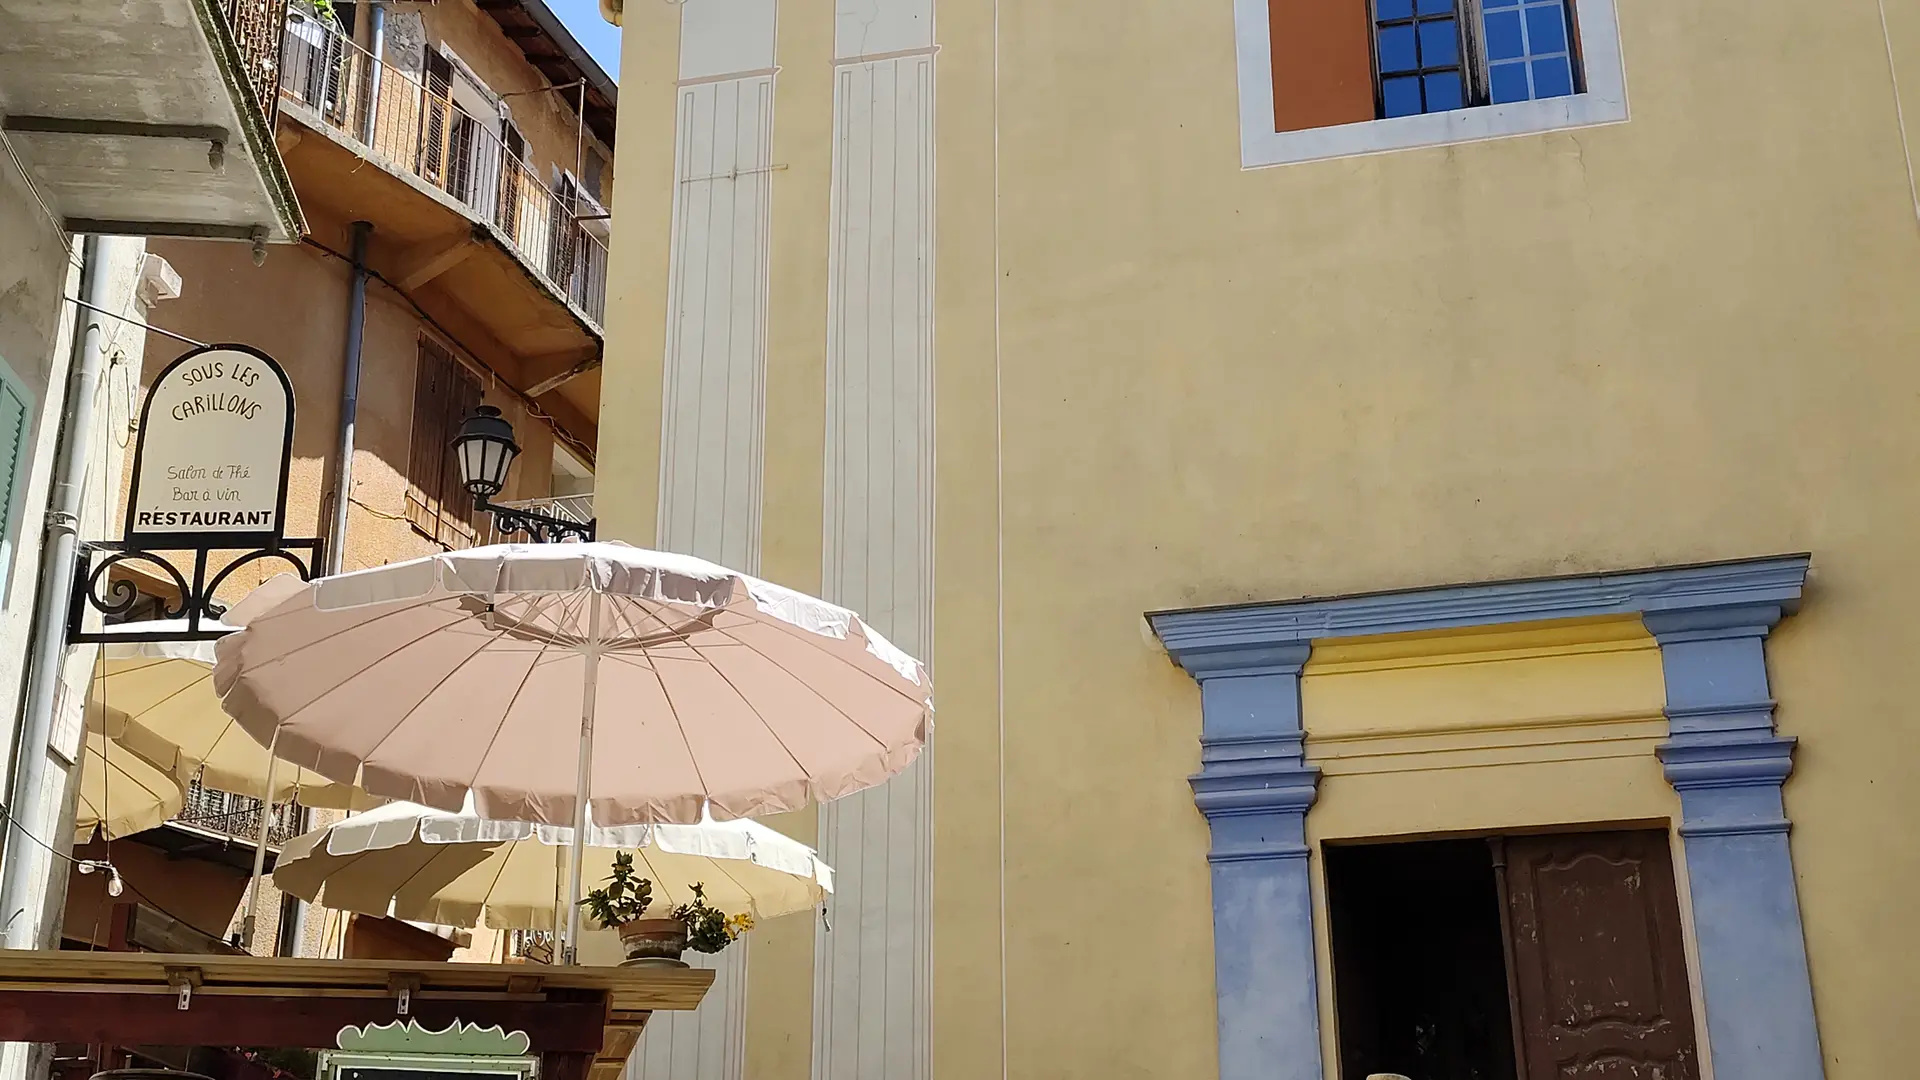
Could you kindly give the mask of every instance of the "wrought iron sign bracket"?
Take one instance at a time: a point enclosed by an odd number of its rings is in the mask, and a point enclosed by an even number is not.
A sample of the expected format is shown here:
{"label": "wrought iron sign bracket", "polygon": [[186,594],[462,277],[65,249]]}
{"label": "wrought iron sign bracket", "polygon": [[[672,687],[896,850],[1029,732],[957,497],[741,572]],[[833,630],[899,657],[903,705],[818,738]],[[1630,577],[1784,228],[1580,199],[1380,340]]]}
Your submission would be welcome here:
{"label": "wrought iron sign bracket", "polygon": [[570,539],[588,542],[595,540],[596,521],[578,522],[493,503],[483,497],[475,496],[475,508],[492,514],[498,531],[505,537],[523,533],[536,543],[553,543]]}
{"label": "wrought iron sign bracket", "polygon": [[[324,542],[317,538],[282,538],[274,546],[249,549],[228,544],[184,544],[178,549],[161,552],[119,541],[86,541],[79,544],[68,615],[68,643],[215,640],[229,631],[216,626],[227,607],[214,598],[236,570],[259,562],[283,563],[304,580],[311,580],[324,558]],[[88,608],[113,621],[128,614],[142,597],[131,581],[110,576],[114,566],[150,567],[156,577],[170,585],[179,598],[177,602],[163,598],[159,619],[186,621],[185,629],[135,633],[84,630]],[[239,552],[239,556],[209,574],[210,555],[216,552]],[[190,555],[191,566],[181,567],[170,556]]]}
{"label": "wrought iron sign bracket", "polygon": [[[322,539],[283,537],[296,404],[292,382],[272,356],[243,343],[198,346],[172,361],[155,377],[142,404],[121,539],[80,542],[68,605],[68,643],[199,641],[218,639],[229,630],[218,625],[227,608],[215,598],[238,569],[261,562],[278,562],[310,581],[324,560]],[[129,579],[112,576],[115,567],[143,567],[167,586],[173,597],[162,597],[160,619],[185,625],[120,632],[86,630],[89,607],[110,622],[124,622],[143,595]],[[212,569],[212,554],[232,555]]]}

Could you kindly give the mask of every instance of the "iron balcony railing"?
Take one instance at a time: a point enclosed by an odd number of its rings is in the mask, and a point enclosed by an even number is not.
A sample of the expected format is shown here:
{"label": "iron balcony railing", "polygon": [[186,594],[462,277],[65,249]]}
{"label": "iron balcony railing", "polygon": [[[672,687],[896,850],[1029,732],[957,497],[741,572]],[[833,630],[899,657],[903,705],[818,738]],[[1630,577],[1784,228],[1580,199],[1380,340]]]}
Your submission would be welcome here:
{"label": "iron balcony railing", "polygon": [[505,953],[507,960],[517,959],[540,963],[553,963],[554,939],[551,931],[523,929],[509,930]]}
{"label": "iron balcony railing", "polygon": [[[262,803],[259,799],[204,787],[196,777],[188,786],[186,803],[173,821],[231,837],[250,845],[258,841]],[[269,844],[278,846],[298,835],[302,816],[297,800],[273,805],[267,837]]]}
{"label": "iron balcony railing", "polygon": [[529,510],[571,522],[585,523],[593,520],[594,497],[592,492],[555,496],[499,503],[509,508]]}
{"label": "iron balcony railing", "polygon": [[364,144],[390,167],[416,177],[456,198],[476,217],[497,227],[533,268],[599,326],[604,324],[608,245],[586,223],[604,224],[605,212],[566,178],[557,193],[529,165],[517,134],[508,145],[501,117],[475,117],[455,104],[444,78],[430,70],[424,79],[375,58],[329,24],[296,9],[286,14],[280,93],[308,108],[329,126]]}
{"label": "iron balcony railing", "polygon": [[[593,520],[593,493],[587,493],[500,502],[499,506],[528,511],[583,524]],[[526,534],[504,534],[498,528],[491,514],[475,515],[476,533],[475,546],[503,543],[527,542]]]}
{"label": "iron balcony railing", "polygon": [[270,127],[276,114],[284,28],[288,14],[288,0],[223,0],[221,7],[231,34],[243,60],[246,75]]}

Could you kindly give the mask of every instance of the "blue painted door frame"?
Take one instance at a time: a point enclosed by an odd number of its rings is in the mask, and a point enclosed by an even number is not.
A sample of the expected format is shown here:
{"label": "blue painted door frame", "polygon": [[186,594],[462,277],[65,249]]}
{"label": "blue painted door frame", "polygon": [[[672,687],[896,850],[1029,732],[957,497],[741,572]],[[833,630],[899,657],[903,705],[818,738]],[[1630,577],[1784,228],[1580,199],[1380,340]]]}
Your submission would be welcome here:
{"label": "blue painted door frame", "polygon": [[1798,606],[1810,559],[1795,555],[1720,564],[1150,614],[1148,620],[1172,657],[1200,683],[1202,704],[1202,770],[1189,781],[1210,827],[1221,1080],[1318,1080],[1323,1075],[1305,817],[1315,798],[1319,771],[1306,762],[1298,680],[1315,640],[1601,615],[1638,614],[1661,646],[1671,737],[1657,752],[1681,800],[1683,840],[1706,1009],[1708,1047],[1718,1080],[1821,1080],[1823,1072],[1781,789],[1791,769],[1794,740],[1775,734],[1763,645],[1772,626]]}
{"label": "blue painted door frame", "polygon": [[1297,642],[1273,648],[1230,649],[1188,654],[1188,669],[1199,681],[1203,700],[1202,772],[1191,779],[1196,804],[1209,821],[1212,839],[1209,854],[1213,901],[1221,1078],[1261,1076],[1270,1080],[1321,1080],[1310,875],[1304,823],[1317,789],[1318,770],[1304,763],[1298,677],[1312,647]]}

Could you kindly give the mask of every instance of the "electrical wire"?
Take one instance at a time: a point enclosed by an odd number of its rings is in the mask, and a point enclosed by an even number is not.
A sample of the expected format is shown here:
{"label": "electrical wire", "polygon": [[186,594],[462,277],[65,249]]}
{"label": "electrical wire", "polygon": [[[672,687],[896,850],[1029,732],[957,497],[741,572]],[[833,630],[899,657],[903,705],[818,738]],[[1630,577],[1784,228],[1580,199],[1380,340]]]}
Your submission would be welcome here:
{"label": "electrical wire", "polygon": [[[134,416],[138,392],[138,381],[129,360],[122,351],[111,358],[108,373],[108,412],[109,432],[116,432],[113,436],[115,447],[124,451],[131,444],[136,425]],[[116,369],[120,370],[125,393],[124,421],[118,424],[114,423],[112,407],[115,397],[112,393],[111,376]]]}
{"label": "electrical wire", "polygon": [[[4,803],[0,803],[0,827],[8,828],[85,875],[103,871],[109,875],[106,893],[110,897],[130,891],[138,900],[171,919],[209,937],[219,937],[175,913],[127,880],[112,860],[113,837],[105,825],[112,801],[112,776],[104,749],[99,758],[103,770],[99,834],[106,858],[85,860],[53,846],[33,833]],[[96,393],[108,395],[108,426],[102,437],[123,450],[128,444],[112,434],[112,369],[132,367],[119,344],[119,333],[129,324],[197,346],[203,344],[118,312],[109,311],[73,297],[65,297],[80,308],[118,320],[120,324],[102,348],[110,354],[108,371]],[[105,680],[105,649],[96,647],[89,695],[98,692],[101,709],[107,709],[108,697]],[[99,468],[102,507],[110,505],[116,469]],[[83,727],[74,781],[81,782],[86,763],[86,734]],[[95,919],[89,937],[89,949],[99,948],[99,905],[95,905]],[[128,381],[128,423],[130,427],[134,386]],[[107,446],[103,444],[92,457],[95,462],[105,461]],[[137,284],[123,307],[130,308],[139,293]],[[24,908],[12,917],[27,914]]]}
{"label": "electrical wire", "polygon": [[166,908],[131,882],[123,879],[124,889],[146,906],[150,907],[186,927],[213,939],[226,941],[221,935],[208,930]]}
{"label": "electrical wire", "polygon": [[[112,833],[104,827],[111,807],[111,769],[107,767],[106,750],[106,737],[103,730],[101,762],[102,767],[101,828],[102,846],[111,876],[109,883],[120,881],[124,890],[124,882],[112,863]],[[116,327],[115,334],[108,343],[113,349],[102,388],[107,394],[107,423],[104,427],[106,439],[124,448],[125,443],[119,443],[113,433],[111,381],[114,368],[124,364],[124,355],[118,351],[118,332],[125,328],[124,315]],[[106,652],[103,646],[95,645],[92,683],[89,687],[89,699],[98,691],[102,716],[107,715],[108,697],[105,668]],[[102,468],[100,472],[102,508],[112,505],[109,473],[119,471]],[[100,904],[95,904],[94,923],[89,935],[89,948],[97,945],[99,938]],[[86,733],[83,726],[81,737],[80,771],[84,782]],[[130,307],[138,291],[137,283],[125,306]],[[106,457],[104,444],[100,454],[92,459],[98,463]]]}
{"label": "electrical wire", "polygon": [[[118,339],[128,324],[198,346],[193,340],[129,317],[126,312],[138,298],[138,284],[131,290],[121,312],[114,312],[68,297],[81,308],[118,320],[118,326],[102,348],[109,353],[107,373],[97,393],[106,395],[107,422],[102,438],[123,451],[129,443],[135,389],[130,360]],[[124,877],[112,859],[114,837],[105,826],[113,800],[112,772],[104,752],[100,756],[102,775],[99,835],[105,858],[79,860],[46,844],[15,821],[13,826],[43,848],[66,859],[84,874],[103,870],[109,874],[108,898],[114,898],[116,882],[122,892],[130,892],[141,902],[177,922],[210,937],[218,937],[168,909]],[[112,375],[115,368],[124,369],[127,386],[127,430],[114,434],[112,405],[114,397]],[[105,667],[107,658],[104,648],[96,645],[89,698],[96,696],[103,712],[110,706]],[[118,470],[104,467],[98,469],[102,507],[110,506]],[[96,903],[88,949],[98,949],[101,906]],[[106,462],[108,446],[105,440],[92,457],[94,463]],[[85,733],[83,728],[79,769],[85,771]]]}
{"label": "electrical wire", "polygon": [[[0,805],[0,817],[4,819],[13,832],[25,837],[49,853],[71,864],[83,874],[88,874],[104,869],[110,874],[109,881],[120,881],[124,889],[125,883],[118,870],[107,860],[78,859],[66,852],[61,851],[38,837],[14,816],[10,808]],[[27,909],[23,908],[9,917],[8,926],[11,920],[27,913]]]}
{"label": "electrical wire", "polygon": [[377,508],[355,497],[349,497],[350,505],[356,506],[376,517],[386,520],[401,522],[410,520],[406,515],[394,513]]}
{"label": "electrical wire", "polygon": [[[108,857],[103,859],[80,859],[51,845],[33,833],[15,814],[11,806],[0,805],[0,818],[4,818],[7,828],[32,841],[35,845],[73,865],[81,874],[89,874],[103,870],[109,875],[108,894],[117,895],[125,886],[124,879],[111,860],[111,840],[104,826],[111,791],[110,770],[102,775],[101,833]],[[79,783],[85,768],[86,754],[86,733],[83,726],[75,759],[73,779]],[[103,508],[110,500],[111,471],[102,467],[99,471]],[[80,308],[127,321],[125,316],[67,296]],[[112,348],[121,359],[109,363],[124,361],[124,354],[119,353],[117,334],[102,349]],[[88,454],[91,463],[105,458],[104,441],[99,453],[89,447]],[[108,376],[94,392],[96,396],[111,389],[109,368]],[[76,317],[74,330],[77,335],[91,332],[91,327],[80,327],[80,319]],[[104,653],[97,650],[95,658],[96,672],[103,661]],[[23,908],[9,916],[9,921],[27,913],[27,909]],[[103,434],[103,440],[112,440],[113,436],[108,432]],[[104,750],[101,756],[102,767],[107,764]],[[129,295],[127,307],[131,305],[133,296]],[[109,405],[109,428],[111,424],[111,411]],[[82,505],[81,513],[84,520],[85,509]],[[97,938],[97,917],[94,931]]]}
{"label": "electrical wire", "polygon": [[6,155],[22,177],[34,200],[46,217],[54,226],[64,241],[69,235],[64,220],[53,211],[39,189],[36,179],[21,160],[11,141],[0,131],[0,147],[4,147]]}
{"label": "electrical wire", "polygon": [[194,339],[122,314],[113,312],[96,306],[74,297],[69,296],[64,298],[79,307],[137,326],[149,332],[158,334],[198,348],[205,348],[208,344]]}
{"label": "electrical wire", "polygon": [[[467,361],[481,368],[497,386],[503,387],[534,417],[546,422],[552,429],[556,438],[591,464],[596,456],[596,450],[564,428],[532,398],[515,387],[495,369],[478,358],[469,347],[424,309],[410,296],[372,267],[365,267],[367,274],[408,304],[420,318],[457,346]],[[301,241],[351,266],[354,262],[350,257],[306,235]]]}
{"label": "electrical wire", "polygon": [[[137,389],[136,380],[127,361],[125,350],[120,347],[120,336],[130,324],[149,332],[156,333],[199,347],[205,346],[186,337],[131,317],[126,313],[138,299],[139,287],[136,283],[120,312],[112,312],[73,297],[65,298],[80,308],[117,320],[115,328],[101,349],[108,357],[108,368],[102,385],[107,394],[107,421],[110,430],[114,429],[112,385],[114,371],[120,368],[126,391],[126,420],[118,435],[113,437],[115,446],[122,450],[130,446],[133,427],[133,412]],[[103,497],[110,501],[111,496],[103,483]]]}
{"label": "electrical wire", "polygon": [[24,836],[49,853],[76,865],[88,864],[97,870],[107,865],[101,860],[89,860],[79,859],[48,844],[36,836],[14,817],[9,807],[0,804],[0,817],[12,826],[13,830]]}

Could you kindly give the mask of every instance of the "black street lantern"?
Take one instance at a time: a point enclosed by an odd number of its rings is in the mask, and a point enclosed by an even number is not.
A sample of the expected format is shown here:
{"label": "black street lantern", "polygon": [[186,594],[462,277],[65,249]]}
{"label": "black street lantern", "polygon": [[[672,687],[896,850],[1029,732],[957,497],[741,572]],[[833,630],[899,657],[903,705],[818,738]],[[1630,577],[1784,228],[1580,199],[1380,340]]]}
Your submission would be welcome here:
{"label": "black street lantern", "polygon": [[492,512],[498,530],[506,536],[523,533],[536,542],[555,542],[569,538],[588,541],[595,539],[595,521],[582,523],[495,504],[489,501],[504,489],[510,467],[522,448],[513,439],[513,429],[497,407],[481,404],[464,421],[452,443],[464,487],[474,498],[476,510]]}
{"label": "black street lantern", "polygon": [[482,506],[503,490],[512,463],[522,450],[514,440],[512,426],[495,406],[481,405],[463,423],[453,443],[457,456],[463,486]]}

